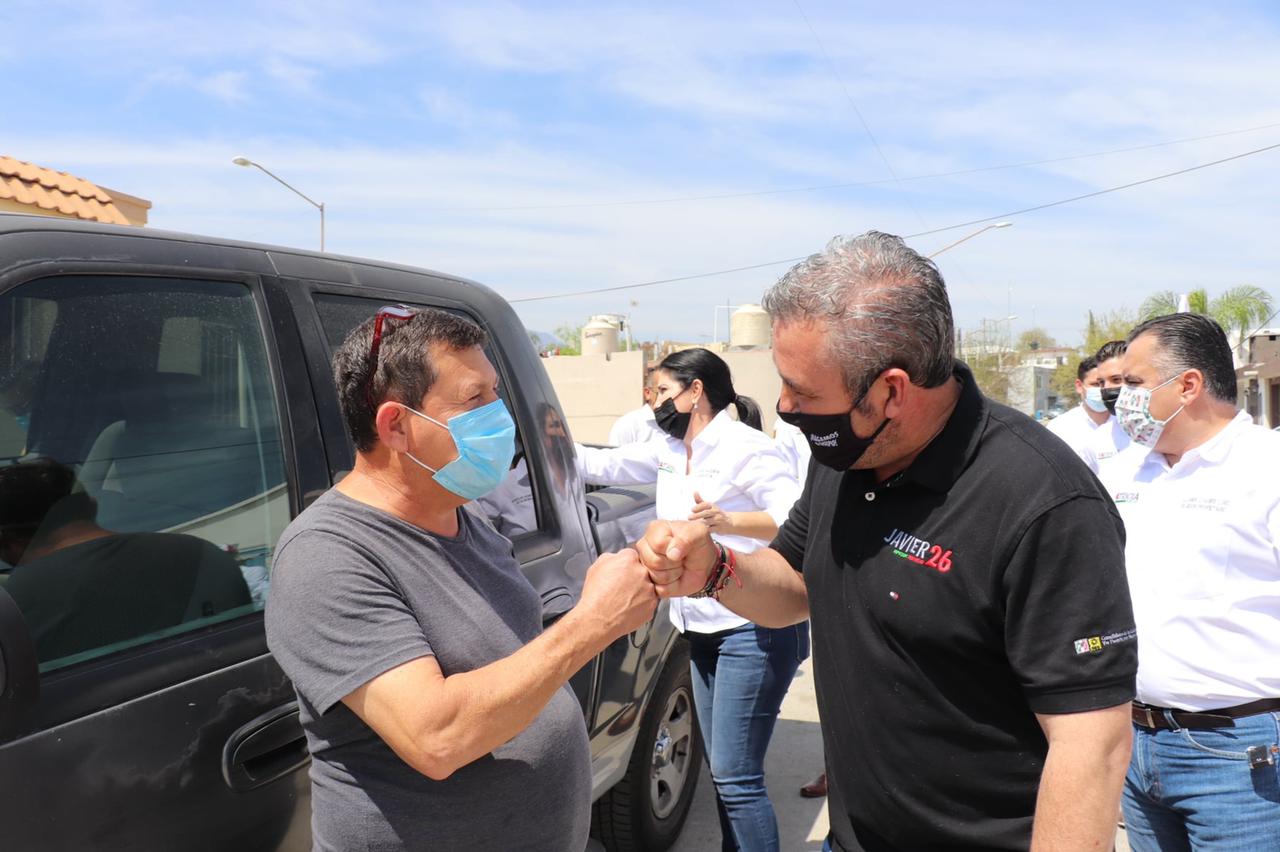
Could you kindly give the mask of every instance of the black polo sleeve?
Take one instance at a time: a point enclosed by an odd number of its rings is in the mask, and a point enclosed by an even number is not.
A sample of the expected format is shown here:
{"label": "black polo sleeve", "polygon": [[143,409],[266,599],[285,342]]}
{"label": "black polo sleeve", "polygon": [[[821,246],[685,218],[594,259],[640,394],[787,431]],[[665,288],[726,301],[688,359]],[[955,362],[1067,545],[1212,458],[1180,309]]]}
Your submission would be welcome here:
{"label": "black polo sleeve", "polygon": [[1134,698],[1137,666],[1136,633],[1124,565],[1124,528],[1114,506],[1100,497],[1075,495],[1034,516],[1016,544],[1004,571],[1005,637],[1008,658],[1033,712],[1047,714],[1083,712],[1122,704]]}
{"label": "black polo sleeve", "polygon": [[815,485],[815,480],[819,479],[815,465],[811,463],[805,486],[799,498],[793,505],[787,518],[781,526],[770,547],[780,553],[796,571],[802,572],[808,537],[809,525],[809,509]]}

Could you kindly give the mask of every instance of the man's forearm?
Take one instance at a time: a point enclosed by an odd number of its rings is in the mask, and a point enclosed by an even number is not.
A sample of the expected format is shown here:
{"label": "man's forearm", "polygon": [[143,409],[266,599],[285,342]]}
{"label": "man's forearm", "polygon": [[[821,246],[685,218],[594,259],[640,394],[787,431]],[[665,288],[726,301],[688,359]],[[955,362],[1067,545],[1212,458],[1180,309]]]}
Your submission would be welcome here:
{"label": "man's forearm", "polygon": [[1117,726],[1093,739],[1074,739],[1056,743],[1051,739],[1039,789],[1032,842],[1032,852],[1060,852],[1070,850],[1111,850],[1114,844],[1121,792],[1131,753],[1131,734],[1126,715],[1123,720],[1123,730]]}
{"label": "man's forearm", "polygon": [[788,626],[805,620],[809,614],[807,593],[802,576],[776,551],[770,548],[763,548],[750,554],[735,553],[737,561],[736,571],[742,585],[731,578],[719,597],[720,602],[739,615],[761,626],[776,628]]}
{"label": "man's forearm", "polygon": [[493,751],[526,729],[568,679],[605,647],[609,636],[598,623],[598,615],[572,611],[516,653],[478,669],[444,678],[444,700],[439,703],[438,712],[426,712],[416,738],[422,749],[435,752],[435,762],[447,774]]}

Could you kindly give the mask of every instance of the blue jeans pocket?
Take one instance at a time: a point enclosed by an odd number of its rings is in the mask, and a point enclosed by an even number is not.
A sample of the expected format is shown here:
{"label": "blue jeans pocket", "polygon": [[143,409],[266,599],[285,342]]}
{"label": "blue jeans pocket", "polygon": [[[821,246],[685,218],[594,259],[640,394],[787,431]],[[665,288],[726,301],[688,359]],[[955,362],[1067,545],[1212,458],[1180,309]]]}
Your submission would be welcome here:
{"label": "blue jeans pocket", "polygon": [[1274,755],[1274,750],[1280,740],[1280,714],[1271,713],[1237,719],[1235,727],[1210,729],[1182,729],[1179,733],[1187,744],[1198,751],[1223,759],[1244,761],[1248,759],[1248,748],[1259,746],[1264,747]]}
{"label": "blue jeans pocket", "polygon": [[1198,730],[1182,729],[1180,733],[1185,742],[1192,747],[1201,752],[1221,758],[1235,760],[1243,760],[1247,759],[1246,749],[1253,744],[1236,737],[1226,737],[1214,730]]}
{"label": "blue jeans pocket", "polygon": [[810,624],[808,620],[792,626],[796,633],[797,642],[796,655],[797,662],[803,662],[811,655]]}

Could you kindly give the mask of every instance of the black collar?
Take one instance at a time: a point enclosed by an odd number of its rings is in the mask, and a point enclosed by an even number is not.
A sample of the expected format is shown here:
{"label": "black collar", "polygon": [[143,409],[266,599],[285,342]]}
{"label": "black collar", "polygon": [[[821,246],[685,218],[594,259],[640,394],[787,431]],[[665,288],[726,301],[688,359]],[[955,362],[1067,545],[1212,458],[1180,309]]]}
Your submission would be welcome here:
{"label": "black collar", "polygon": [[961,388],[959,399],[942,431],[928,444],[907,469],[887,480],[886,485],[896,486],[910,481],[941,493],[946,493],[968,466],[977,451],[989,414],[987,401],[977,386],[971,371],[963,362],[956,361],[953,372],[954,379],[960,382]]}

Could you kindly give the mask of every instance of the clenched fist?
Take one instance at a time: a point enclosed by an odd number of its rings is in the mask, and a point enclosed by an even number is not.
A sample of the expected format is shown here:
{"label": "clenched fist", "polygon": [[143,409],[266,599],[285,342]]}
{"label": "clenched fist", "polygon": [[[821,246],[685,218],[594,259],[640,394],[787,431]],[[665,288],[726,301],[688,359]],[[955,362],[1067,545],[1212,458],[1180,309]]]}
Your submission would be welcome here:
{"label": "clenched fist", "polygon": [[686,522],[658,520],[650,524],[644,536],[635,547],[660,597],[680,597],[697,593],[705,587],[711,572],[718,560],[719,552],[711,537],[709,527],[700,521]]}
{"label": "clenched fist", "polygon": [[588,569],[579,604],[586,611],[600,615],[605,619],[611,634],[610,641],[639,629],[652,619],[659,601],[648,572],[641,563],[635,550],[625,549],[619,552],[603,555]]}

